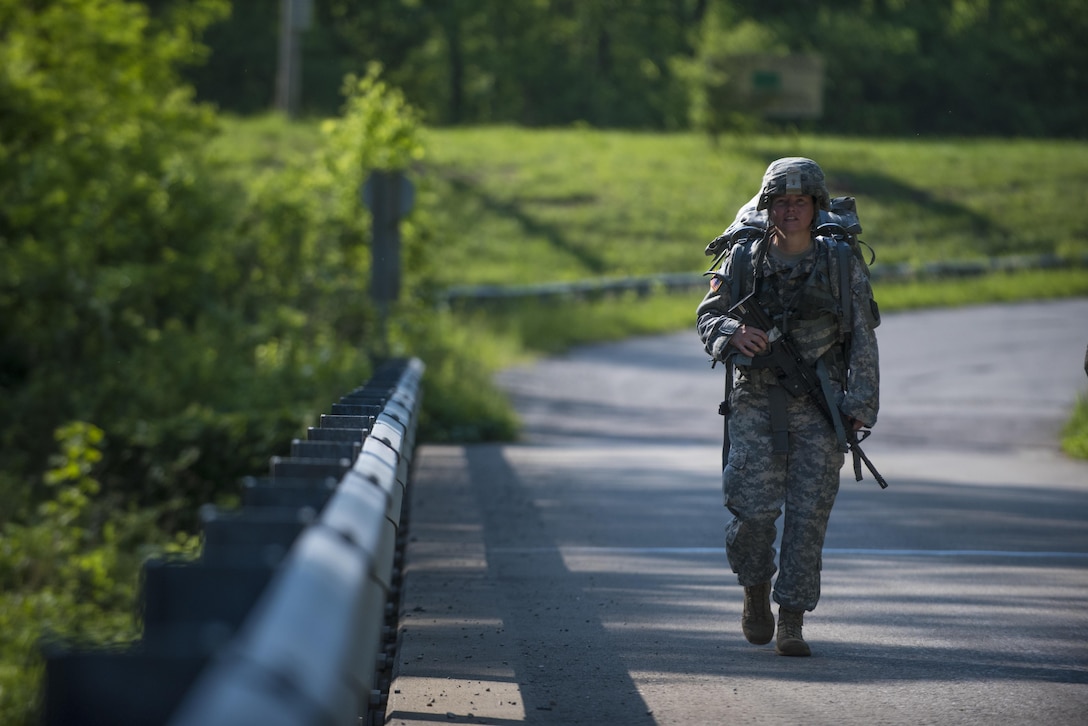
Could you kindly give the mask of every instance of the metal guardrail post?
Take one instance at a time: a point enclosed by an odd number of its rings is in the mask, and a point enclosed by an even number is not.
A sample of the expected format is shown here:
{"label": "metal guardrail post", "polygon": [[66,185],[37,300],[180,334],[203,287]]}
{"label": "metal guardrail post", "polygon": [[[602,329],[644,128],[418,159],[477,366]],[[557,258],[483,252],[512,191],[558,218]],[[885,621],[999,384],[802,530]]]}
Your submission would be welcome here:
{"label": "metal guardrail post", "polygon": [[[202,675],[171,721],[172,726],[210,726],[252,722],[290,726],[333,723],[353,724],[366,713],[380,651],[386,603],[391,589],[397,533],[411,455],[419,395],[422,363],[409,361],[395,388],[399,399],[390,413],[375,416],[357,457],[312,527],[305,531],[229,650]],[[358,423],[332,414],[321,421],[337,427]]]}
{"label": "metal guardrail post", "polygon": [[123,650],[72,651],[46,646],[44,724],[109,724],[120,726],[151,724],[354,724],[367,715],[389,645],[388,605],[395,590],[397,543],[403,537],[401,513],[407,486],[421,396],[422,362],[412,359],[393,361],[378,370],[366,384],[342,397],[303,440],[291,441],[291,456],[270,459],[269,475],[242,480],[242,508],[230,511],[202,507],[204,549],[198,562],[147,562],[143,574],[142,600],[144,631],[141,643]]}

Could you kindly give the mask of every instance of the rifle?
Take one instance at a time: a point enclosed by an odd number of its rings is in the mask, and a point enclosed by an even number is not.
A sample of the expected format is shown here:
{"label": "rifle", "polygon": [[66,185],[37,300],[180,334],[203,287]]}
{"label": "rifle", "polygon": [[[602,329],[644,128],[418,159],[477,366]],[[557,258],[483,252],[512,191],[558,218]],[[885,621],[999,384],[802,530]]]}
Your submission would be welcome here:
{"label": "rifle", "polygon": [[815,370],[804,361],[791,339],[780,331],[775,323],[759,305],[752,291],[730,309],[730,313],[744,324],[760,329],[767,333],[770,344],[768,352],[756,356],[756,366],[769,368],[774,371],[780,385],[794,397],[809,395],[833,426],[844,433],[847,450],[853,454],[856,480],[862,481],[860,462],[864,463],[882,489],[889,485],[861,449],[860,443],[871,435],[871,430],[855,431],[850,421],[824,396],[822,384]]}

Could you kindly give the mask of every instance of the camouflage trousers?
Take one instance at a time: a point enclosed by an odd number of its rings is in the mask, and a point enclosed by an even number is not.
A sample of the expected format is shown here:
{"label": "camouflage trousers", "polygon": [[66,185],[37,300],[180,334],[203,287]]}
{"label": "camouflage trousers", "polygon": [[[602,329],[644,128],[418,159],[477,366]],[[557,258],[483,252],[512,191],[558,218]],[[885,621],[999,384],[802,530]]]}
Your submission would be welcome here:
{"label": "camouflage trousers", "polygon": [[[726,528],[726,551],[728,560],[742,587],[767,582],[778,572],[773,591],[774,600],[789,610],[812,611],[819,600],[823,545],[829,517],[839,488],[839,472],[846,458],[838,447],[833,428],[814,403],[806,398],[786,397],[789,442],[787,453],[773,453],[769,397],[765,386],[757,380],[740,383],[730,395],[730,450],[723,476],[724,503],[734,517]],[[776,569],[777,520],[784,513],[780,556]]]}

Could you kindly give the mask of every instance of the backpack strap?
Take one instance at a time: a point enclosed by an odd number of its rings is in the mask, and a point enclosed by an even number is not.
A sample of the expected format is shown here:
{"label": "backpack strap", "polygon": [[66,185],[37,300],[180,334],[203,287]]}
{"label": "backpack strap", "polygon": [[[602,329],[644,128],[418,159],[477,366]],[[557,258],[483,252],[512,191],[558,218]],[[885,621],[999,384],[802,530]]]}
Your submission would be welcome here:
{"label": "backpack strap", "polygon": [[732,260],[732,272],[730,294],[730,303],[734,304],[741,299],[743,292],[743,282],[752,275],[751,241],[743,241],[734,246],[731,254]]}
{"label": "backpack strap", "polygon": [[840,337],[844,340],[844,345],[848,347],[852,329],[852,312],[850,262],[854,254],[848,243],[832,239],[837,249],[839,272],[839,285],[838,304],[840,315]]}

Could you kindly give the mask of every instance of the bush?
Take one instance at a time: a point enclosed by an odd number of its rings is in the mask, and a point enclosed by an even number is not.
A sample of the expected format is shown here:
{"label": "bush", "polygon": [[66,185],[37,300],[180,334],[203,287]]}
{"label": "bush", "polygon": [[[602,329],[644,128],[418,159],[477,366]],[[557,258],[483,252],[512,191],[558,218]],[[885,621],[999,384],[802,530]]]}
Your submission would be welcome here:
{"label": "bush", "polygon": [[[165,527],[192,527],[196,504],[233,497],[239,476],[259,472],[337,396],[366,381],[377,358],[434,348],[425,314],[427,217],[424,209],[403,225],[404,299],[383,322],[370,298],[370,219],[358,196],[363,181],[376,169],[407,169],[422,154],[418,114],[380,78],[379,66],[346,81],[344,116],[324,123],[323,141],[308,153],[285,155],[257,173],[239,174],[209,141],[220,127],[211,109],[193,103],[190,92],[177,78],[176,67],[204,53],[194,35],[227,8],[223,0],[172,3],[155,19],[140,5],[119,0],[49,0],[33,4],[0,0],[0,249],[5,259],[0,274],[0,460],[0,493],[11,496],[0,520],[27,521],[48,492],[41,483],[51,431],[67,420],[90,421],[108,433],[99,478],[105,496],[151,508],[179,498],[195,506],[176,509]],[[413,334],[389,339],[408,318]]]}
{"label": "bush", "polygon": [[116,511],[112,502],[99,496],[102,490],[93,472],[102,465],[103,430],[84,422],[73,422],[58,429],[55,438],[60,447],[42,481],[51,495],[25,524],[10,522],[0,526],[0,723],[30,723],[36,704],[42,665],[38,649],[43,638],[90,644],[129,642],[140,635],[133,607],[141,563],[147,556],[164,552],[193,556],[197,548],[197,539],[180,533],[171,540],[155,526],[165,509]]}
{"label": "bush", "polygon": [[[193,104],[190,91],[178,83],[174,67],[202,55],[193,33],[228,9],[224,0],[198,0],[164,21],[152,21],[142,5],[114,0],[48,0],[34,3],[0,0],[0,250],[6,262],[0,269],[0,394],[6,402],[0,412],[0,468],[29,472],[36,482],[52,429],[73,417],[103,422],[146,405],[150,392],[132,386],[130,361],[169,338],[172,330],[193,329],[199,319],[216,316],[215,271],[221,268],[221,208],[199,162],[199,148],[215,120],[209,110]],[[28,499],[7,511],[26,509]]]}

